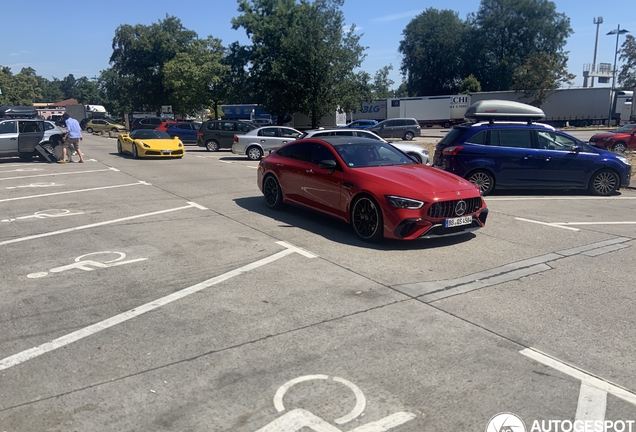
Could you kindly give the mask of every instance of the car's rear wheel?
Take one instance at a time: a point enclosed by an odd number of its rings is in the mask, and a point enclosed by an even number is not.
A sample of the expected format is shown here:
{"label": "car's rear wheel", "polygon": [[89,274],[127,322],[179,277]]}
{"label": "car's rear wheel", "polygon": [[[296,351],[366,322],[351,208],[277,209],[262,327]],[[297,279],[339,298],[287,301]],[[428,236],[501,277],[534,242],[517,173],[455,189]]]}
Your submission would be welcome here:
{"label": "car's rear wheel", "polygon": [[111,128],[111,131],[116,132],[119,130],[116,128]]}
{"label": "car's rear wheel", "polygon": [[357,235],[364,241],[371,242],[375,242],[379,240],[383,237],[383,218],[381,210],[375,200],[368,196],[364,195],[355,200],[351,208],[351,223]]}
{"label": "car's rear wheel", "polygon": [[263,182],[263,192],[266,204],[269,208],[273,209],[277,209],[281,208],[282,204],[282,191],[279,183],[276,178],[272,175],[268,175]]}
{"label": "car's rear wheel", "polygon": [[483,196],[489,194],[494,188],[495,184],[495,180],[492,174],[487,171],[483,170],[478,170],[471,173],[467,177],[468,180],[477,186],[478,186]]}
{"label": "car's rear wheel", "polygon": [[138,152],[137,145],[133,143],[132,150],[132,154],[135,159],[139,158],[139,154]]}
{"label": "car's rear wheel", "polygon": [[93,133],[93,128],[89,127],[87,129],[86,127],[86,132],[91,133]]}
{"label": "car's rear wheel", "polygon": [[614,171],[608,170],[602,170],[594,175],[590,181],[589,188],[590,192],[595,195],[599,195],[604,196],[610,195],[614,193],[618,190],[620,182],[618,175]]}
{"label": "car's rear wheel", "polygon": [[451,125],[450,122],[446,122],[443,124],[443,128],[447,128],[446,129],[450,128]]}
{"label": "car's rear wheel", "polygon": [[404,135],[403,139],[407,141],[409,141],[413,139],[414,135],[412,132],[406,132]]}
{"label": "car's rear wheel", "polygon": [[253,146],[249,148],[248,147],[247,153],[246,151],[247,157],[251,160],[260,160],[263,156],[263,152],[259,147]]}
{"label": "car's rear wheel", "polygon": [[623,153],[627,150],[627,146],[626,143],[622,142],[616,142],[612,147],[612,151],[619,153]]}
{"label": "car's rear wheel", "polygon": [[220,147],[218,142],[214,140],[208,140],[205,145],[207,150],[213,152],[214,152],[218,151]]}

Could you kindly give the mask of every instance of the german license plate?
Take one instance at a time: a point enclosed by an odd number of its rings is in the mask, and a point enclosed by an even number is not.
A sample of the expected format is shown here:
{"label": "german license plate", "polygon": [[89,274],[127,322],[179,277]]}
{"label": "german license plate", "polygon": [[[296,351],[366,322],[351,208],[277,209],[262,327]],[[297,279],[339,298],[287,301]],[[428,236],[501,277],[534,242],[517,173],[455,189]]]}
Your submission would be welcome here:
{"label": "german license plate", "polygon": [[171,150],[162,150],[160,151],[164,154],[170,154],[171,152]]}
{"label": "german license plate", "polygon": [[472,224],[472,220],[473,220],[472,216],[465,216],[467,217],[462,217],[450,219],[446,219],[445,222],[445,226],[448,228],[459,226]]}

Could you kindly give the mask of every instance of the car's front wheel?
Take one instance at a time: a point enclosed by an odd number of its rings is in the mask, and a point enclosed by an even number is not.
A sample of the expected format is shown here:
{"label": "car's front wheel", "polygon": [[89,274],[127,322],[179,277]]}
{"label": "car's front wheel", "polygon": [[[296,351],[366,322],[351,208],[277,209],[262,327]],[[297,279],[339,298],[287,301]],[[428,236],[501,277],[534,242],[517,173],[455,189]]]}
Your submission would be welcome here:
{"label": "car's front wheel", "polygon": [[207,141],[205,146],[208,151],[214,152],[218,151],[220,147],[218,142],[214,140],[210,140],[208,141]]}
{"label": "car's front wheel", "polygon": [[123,153],[122,145],[120,140],[117,140],[117,151],[119,155],[122,155]]}
{"label": "car's front wheel", "polygon": [[414,135],[412,132],[406,132],[404,135],[404,140],[409,141],[413,139]]}
{"label": "car's front wheel", "polygon": [[407,153],[408,157],[409,156],[417,162],[417,163],[422,164],[422,158],[416,153]]}
{"label": "car's front wheel", "polygon": [[86,130],[86,132],[91,133],[93,133],[93,129],[90,127],[89,126]]}
{"label": "car's front wheel", "polygon": [[383,236],[383,218],[381,210],[375,200],[369,196],[364,195],[355,200],[351,208],[351,223],[356,233],[363,241],[372,242],[379,241]]}
{"label": "car's front wheel", "polygon": [[590,181],[589,188],[590,192],[595,195],[606,196],[610,195],[614,193],[618,190],[620,182],[618,175],[614,171],[608,170],[602,170],[594,175]]}
{"label": "car's front wheel", "polygon": [[263,192],[266,204],[269,208],[273,209],[277,209],[281,208],[282,204],[282,191],[279,183],[274,175],[268,175],[263,182]]}
{"label": "car's front wheel", "polygon": [[263,156],[263,152],[259,147],[253,146],[252,146],[246,152],[248,159],[256,161],[261,159]]}
{"label": "car's front wheel", "polygon": [[138,149],[136,144],[133,143],[132,150],[132,152],[133,158],[138,159],[139,157]]}
{"label": "car's front wheel", "polygon": [[622,142],[616,142],[612,147],[612,151],[613,151],[617,153],[624,153],[627,149],[626,143]]}
{"label": "car's front wheel", "polygon": [[484,196],[490,193],[494,188],[495,184],[495,180],[492,174],[484,170],[478,170],[471,173],[467,178],[472,183],[479,187],[482,195]]}

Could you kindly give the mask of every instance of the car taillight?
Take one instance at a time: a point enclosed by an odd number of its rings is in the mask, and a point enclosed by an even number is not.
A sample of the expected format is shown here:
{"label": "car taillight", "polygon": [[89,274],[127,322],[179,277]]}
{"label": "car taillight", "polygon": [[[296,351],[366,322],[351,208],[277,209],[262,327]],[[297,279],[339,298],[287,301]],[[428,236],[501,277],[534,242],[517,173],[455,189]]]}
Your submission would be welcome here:
{"label": "car taillight", "polygon": [[238,143],[239,140],[237,135],[234,135],[234,140],[233,138],[234,143]]}
{"label": "car taillight", "polygon": [[198,131],[198,136],[203,136],[203,132],[202,131]]}
{"label": "car taillight", "polygon": [[463,148],[463,146],[450,146],[446,148],[442,151],[443,156],[444,155],[451,156],[455,155],[460,152]]}

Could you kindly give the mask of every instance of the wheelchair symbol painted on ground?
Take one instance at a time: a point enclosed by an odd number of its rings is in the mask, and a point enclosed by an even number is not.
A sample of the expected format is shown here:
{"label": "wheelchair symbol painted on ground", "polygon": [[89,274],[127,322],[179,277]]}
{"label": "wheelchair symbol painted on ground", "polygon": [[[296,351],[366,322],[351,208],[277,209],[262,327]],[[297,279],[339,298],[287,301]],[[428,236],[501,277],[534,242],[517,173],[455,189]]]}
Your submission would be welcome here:
{"label": "wheelchair symbol painted on ground", "polygon": [[[255,432],[293,432],[308,428],[316,432],[342,432],[344,431],[321,418],[304,409],[294,409],[286,413],[269,424]],[[347,432],[384,432],[403,424],[415,418],[415,414],[404,412],[398,412],[382,419],[364,424]],[[366,408],[366,398],[360,389],[354,384],[342,378],[336,377],[331,377],[332,380],[347,387],[353,392],[357,403],[347,415],[337,418],[333,422],[340,425],[350,422],[360,416]],[[327,375],[308,375],[293,379],[282,385],[277,391],[274,398],[274,406],[279,413],[285,411],[283,400],[285,393],[293,386],[302,382],[314,380],[327,380],[331,378]]]}
{"label": "wheelchair symbol painted on ground", "polygon": [[[28,274],[27,277],[33,279],[45,277],[51,273],[59,273],[68,270],[76,269],[86,271],[92,271],[99,268],[108,268],[147,260],[149,258],[140,258],[122,261],[126,257],[126,253],[111,251],[102,251],[86,254],[75,258],[75,262],[71,264],[51,269],[47,272],[39,272]],[[92,259],[84,259],[87,257],[93,257],[97,255],[117,255],[117,258],[104,261],[99,261]]]}
{"label": "wheelchair symbol painted on ground", "polygon": [[2,219],[0,222],[11,222],[19,220],[32,219],[41,219],[61,217],[67,216],[84,214],[84,212],[79,212],[71,213],[71,211],[67,209],[50,209],[36,212],[33,214],[24,216],[20,216],[15,218]]}

